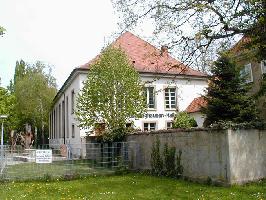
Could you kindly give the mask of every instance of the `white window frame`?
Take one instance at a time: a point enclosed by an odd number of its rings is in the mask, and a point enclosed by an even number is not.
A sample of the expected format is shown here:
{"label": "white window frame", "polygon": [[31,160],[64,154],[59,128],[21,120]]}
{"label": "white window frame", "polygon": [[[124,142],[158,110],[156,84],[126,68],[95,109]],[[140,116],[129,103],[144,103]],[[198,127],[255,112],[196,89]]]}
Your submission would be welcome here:
{"label": "white window frame", "polygon": [[[156,131],[157,129],[157,122],[155,121],[145,121],[147,122],[143,122],[143,131]],[[154,130],[149,129],[151,128],[150,124],[153,123],[155,124]],[[145,124],[148,124],[148,130],[144,130],[145,126]]]}
{"label": "white window frame", "polygon": [[[173,87],[169,86],[171,87],[166,87],[164,90],[164,104],[165,110],[176,110],[177,108],[177,88],[175,87]],[[174,95],[175,99],[175,107],[172,107],[171,100],[171,98],[168,98],[169,104],[169,108],[167,108],[166,99],[166,90],[170,90],[171,89],[175,89],[175,97]],[[168,96],[171,97],[171,95]]]}
{"label": "white window frame", "polygon": [[266,60],[262,60],[261,63],[261,70],[262,74],[266,74]]}
{"label": "white window frame", "polygon": [[242,76],[244,76],[245,80],[246,83],[250,83],[253,82],[253,78],[252,67],[251,63],[248,63],[247,65],[246,63],[241,71]]}
{"label": "white window frame", "polygon": [[[155,86],[151,85],[148,85],[144,87],[145,91],[145,95],[147,107],[148,110],[156,110],[156,106],[157,108],[156,104],[157,100],[156,102],[156,91],[155,93],[156,89]],[[154,107],[150,108],[149,106],[150,106],[149,102],[150,94],[148,91],[149,91],[148,88],[153,88],[153,93]]]}
{"label": "white window frame", "polygon": [[[166,130],[172,129],[173,127],[173,121],[166,121],[165,124]],[[167,124],[170,123],[171,123],[171,127],[168,128]]]}

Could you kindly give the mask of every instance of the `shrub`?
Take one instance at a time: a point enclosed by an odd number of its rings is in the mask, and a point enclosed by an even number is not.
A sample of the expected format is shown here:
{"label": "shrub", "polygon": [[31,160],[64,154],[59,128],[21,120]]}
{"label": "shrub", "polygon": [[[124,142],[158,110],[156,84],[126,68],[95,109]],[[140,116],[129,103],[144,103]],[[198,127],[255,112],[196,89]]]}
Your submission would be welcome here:
{"label": "shrub", "polygon": [[183,173],[183,167],[181,164],[181,158],[182,152],[183,151],[179,150],[179,153],[176,157],[176,148],[174,147],[169,147],[167,143],[166,143],[164,147],[163,156],[160,155],[160,141],[157,136],[157,140],[153,143],[151,155],[151,166],[152,170],[151,171],[152,174],[158,176],[163,175],[171,177],[180,177]]}
{"label": "shrub", "polygon": [[165,174],[166,176],[173,177],[176,175],[176,171],[175,156],[176,151],[175,147],[170,147],[169,149],[167,142],[164,147],[164,159],[165,171],[166,169]]}
{"label": "shrub", "polygon": [[181,158],[182,152],[183,151],[179,150],[179,153],[176,158],[176,173],[177,177],[180,177],[183,173],[183,166],[181,164]]}
{"label": "shrub", "polygon": [[185,112],[180,112],[175,116],[173,124],[173,128],[186,128],[197,127],[197,123],[193,117],[189,116],[189,114]]}
{"label": "shrub", "polygon": [[157,136],[155,143],[154,142],[152,146],[151,159],[151,164],[152,174],[160,176],[161,174],[162,176],[163,168],[163,159],[161,158],[160,151],[160,141]]}

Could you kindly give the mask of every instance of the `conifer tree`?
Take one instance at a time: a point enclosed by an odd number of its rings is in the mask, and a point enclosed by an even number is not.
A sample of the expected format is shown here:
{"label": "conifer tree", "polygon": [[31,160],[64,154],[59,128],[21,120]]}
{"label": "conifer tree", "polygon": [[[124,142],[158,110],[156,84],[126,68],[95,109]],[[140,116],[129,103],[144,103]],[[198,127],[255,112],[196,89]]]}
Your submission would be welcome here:
{"label": "conifer tree", "polygon": [[209,85],[207,89],[207,94],[205,97],[208,103],[206,108],[203,109],[203,111],[206,115],[206,119],[204,125],[207,126],[214,124],[220,121],[238,123],[242,123],[256,121],[258,118],[257,110],[254,101],[251,96],[247,94],[248,90],[248,86],[243,78],[240,74],[240,69],[236,65],[227,55],[223,54],[214,64],[213,68],[211,69],[212,75],[209,79]]}

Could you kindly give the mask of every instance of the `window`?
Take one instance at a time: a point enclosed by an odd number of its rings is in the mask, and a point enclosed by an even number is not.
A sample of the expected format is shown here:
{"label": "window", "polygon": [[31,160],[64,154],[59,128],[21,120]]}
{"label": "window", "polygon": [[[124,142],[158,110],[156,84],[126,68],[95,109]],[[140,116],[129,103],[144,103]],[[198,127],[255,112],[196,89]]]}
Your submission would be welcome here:
{"label": "window", "polygon": [[49,138],[47,139],[52,139],[52,127],[51,129],[52,125],[51,126],[52,119],[52,115],[50,112],[49,117]]}
{"label": "window", "polygon": [[262,60],[261,63],[261,68],[262,74],[266,74],[266,60]]}
{"label": "window", "polygon": [[173,122],[166,122],[166,126],[167,130],[170,129],[174,128],[173,127]]}
{"label": "window", "polygon": [[155,108],[155,93],[154,89],[155,91],[154,87],[145,87],[145,93],[146,101],[148,108],[156,109]]}
{"label": "window", "polygon": [[62,137],[65,138],[65,123],[66,125],[65,120],[65,102],[63,99],[62,104]]}
{"label": "window", "polygon": [[71,112],[73,115],[74,111],[75,107],[74,109],[75,103],[75,93],[73,89],[71,92]]}
{"label": "window", "polygon": [[175,109],[176,107],[176,88],[166,88],[165,91],[165,108],[168,109]]}
{"label": "window", "polygon": [[68,99],[68,95],[66,98],[66,128],[67,126],[66,131],[67,138],[69,138],[69,112],[68,103],[69,105]]}
{"label": "window", "polygon": [[252,72],[251,63],[244,65],[244,67],[241,71],[240,74],[243,78],[244,76],[244,78],[247,84],[248,83],[253,82],[253,77]]}
{"label": "window", "polygon": [[61,127],[62,129],[61,124],[61,104],[59,104],[59,109],[58,113],[59,111],[58,116],[59,120],[58,118],[59,122],[59,129],[58,130],[59,134],[59,138],[61,138]]}
{"label": "window", "polygon": [[132,128],[133,127],[133,123],[126,123],[126,128]]}
{"label": "window", "polygon": [[56,138],[55,134],[56,136],[56,112],[54,108],[53,113],[53,138],[54,140]]}
{"label": "window", "polygon": [[75,126],[76,125],[72,124],[72,138],[75,138]]}
{"label": "window", "polygon": [[144,131],[152,131],[156,130],[156,123],[154,122],[152,123],[144,123]]}

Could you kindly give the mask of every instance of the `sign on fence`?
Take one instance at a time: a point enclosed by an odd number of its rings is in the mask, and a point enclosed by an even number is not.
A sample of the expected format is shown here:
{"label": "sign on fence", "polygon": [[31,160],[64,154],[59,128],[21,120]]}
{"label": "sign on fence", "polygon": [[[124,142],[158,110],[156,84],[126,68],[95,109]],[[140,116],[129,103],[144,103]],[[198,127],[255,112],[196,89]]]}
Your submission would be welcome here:
{"label": "sign on fence", "polygon": [[48,149],[50,150],[36,150],[36,163],[52,163],[52,150]]}

